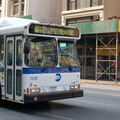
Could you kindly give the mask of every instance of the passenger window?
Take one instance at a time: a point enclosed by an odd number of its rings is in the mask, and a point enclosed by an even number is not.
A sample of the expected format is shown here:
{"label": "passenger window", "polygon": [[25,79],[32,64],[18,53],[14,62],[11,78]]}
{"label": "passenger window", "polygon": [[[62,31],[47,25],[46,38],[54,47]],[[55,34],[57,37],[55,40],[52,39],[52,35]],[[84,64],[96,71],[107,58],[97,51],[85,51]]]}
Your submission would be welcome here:
{"label": "passenger window", "polygon": [[16,64],[17,66],[21,66],[22,64],[22,40],[17,40],[16,53]]}
{"label": "passenger window", "polygon": [[7,92],[8,94],[12,94],[12,70],[11,69],[7,69]]}
{"label": "passenger window", "polygon": [[8,40],[8,44],[7,48],[8,52],[7,57],[7,65],[11,66],[12,64],[12,59],[13,47],[13,43],[11,39],[9,42]]}
{"label": "passenger window", "polygon": [[4,47],[4,36],[0,36],[0,61],[4,60],[3,59]]}
{"label": "passenger window", "polygon": [[20,70],[16,70],[16,95],[21,96],[22,94],[22,71]]}

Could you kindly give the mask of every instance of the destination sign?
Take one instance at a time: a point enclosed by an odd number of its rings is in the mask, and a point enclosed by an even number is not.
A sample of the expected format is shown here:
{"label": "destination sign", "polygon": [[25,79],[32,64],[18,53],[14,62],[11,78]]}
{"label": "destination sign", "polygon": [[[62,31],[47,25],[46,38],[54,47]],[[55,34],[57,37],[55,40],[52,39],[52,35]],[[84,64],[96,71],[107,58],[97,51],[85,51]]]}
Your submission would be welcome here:
{"label": "destination sign", "polygon": [[49,35],[62,36],[75,37],[79,37],[79,30],[76,28],[61,27],[55,26],[45,25],[31,24],[29,28],[29,33],[34,34],[40,34]]}

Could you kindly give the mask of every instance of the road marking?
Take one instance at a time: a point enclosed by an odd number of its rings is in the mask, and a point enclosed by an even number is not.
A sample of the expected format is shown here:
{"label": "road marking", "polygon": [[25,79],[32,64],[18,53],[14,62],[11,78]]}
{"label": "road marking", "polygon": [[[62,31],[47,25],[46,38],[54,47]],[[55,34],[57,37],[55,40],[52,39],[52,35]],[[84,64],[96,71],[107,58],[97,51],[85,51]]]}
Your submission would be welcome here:
{"label": "road marking", "polygon": [[[67,100],[72,102],[71,104],[74,102],[72,101],[76,101],[73,103],[80,102],[91,104],[92,104],[96,105],[94,104],[99,105],[101,106],[101,105],[105,106],[114,107],[120,108],[120,105],[116,105],[103,103],[90,101],[84,100],[82,100],[78,99],[80,100],[76,99],[69,99]],[[81,103],[80,104],[81,106]],[[78,104],[77,103],[77,105],[78,105]]]}
{"label": "road marking", "polygon": [[120,96],[119,94],[115,94],[103,93],[95,92],[89,91],[85,91],[83,92],[92,93],[101,94],[114,96]]}
{"label": "road marking", "polygon": [[[112,107],[110,106],[115,107],[116,107],[120,108],[119,105],[115,105],[102,103],[98,103],[89,101],[83,100],[79,100],[79,102],[87,103],[91,104],[102,105]],[[77,99],[76,101],[78,101]]]}

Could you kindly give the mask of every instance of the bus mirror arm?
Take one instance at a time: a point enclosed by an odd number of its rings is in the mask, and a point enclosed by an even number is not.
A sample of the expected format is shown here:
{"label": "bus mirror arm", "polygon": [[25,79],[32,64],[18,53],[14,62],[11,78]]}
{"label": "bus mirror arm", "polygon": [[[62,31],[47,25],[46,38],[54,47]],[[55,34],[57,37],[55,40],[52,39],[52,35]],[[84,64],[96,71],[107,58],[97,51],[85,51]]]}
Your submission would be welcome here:
{"label": "bus mirror arm", "polygon": [[28,42],[25,42],[24,45],[24,53],[27,54],[28,54],[30,50],[30,46]]}

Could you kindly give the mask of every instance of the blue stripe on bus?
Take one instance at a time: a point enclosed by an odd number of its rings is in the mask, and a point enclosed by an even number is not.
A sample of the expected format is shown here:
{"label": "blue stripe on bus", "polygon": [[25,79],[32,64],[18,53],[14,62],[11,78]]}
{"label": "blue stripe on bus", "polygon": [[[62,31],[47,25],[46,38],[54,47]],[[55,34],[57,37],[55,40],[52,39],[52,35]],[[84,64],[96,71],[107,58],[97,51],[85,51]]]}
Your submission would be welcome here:
{"label": "blue stripe on bus", "polygon": [[0,68],[0,72],[4,72],[4,68]]}
{"label": "blue stripe on bus", "polygon": [[80,72],[80,68],[79,67],[75,67],[70,70],[69,68],[23,68],[23,74],[34,74],[47,73],[67,73]]}

